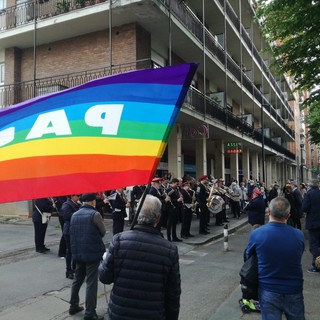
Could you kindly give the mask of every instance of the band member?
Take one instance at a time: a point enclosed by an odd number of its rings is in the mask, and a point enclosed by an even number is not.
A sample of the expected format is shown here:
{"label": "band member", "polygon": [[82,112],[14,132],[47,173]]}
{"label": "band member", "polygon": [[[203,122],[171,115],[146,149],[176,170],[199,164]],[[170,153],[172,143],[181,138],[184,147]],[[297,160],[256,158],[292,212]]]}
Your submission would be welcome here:
{"label": "band member", "polygon": [[181,237],[184,239],[188,239],[188,237],[194,237],[190,233],[191,222],[192,218],[193,196],[194,191],[190,188],[190,183],[186,182],[182,184],[182,186],[181,191],[180,191],[183,198],[183,209],[182,220],[181,233]]}
{"label": "band member", "polygon": [[206,235],[211,233],[207,231],[208,221],[208,217],[210,217],[210,213],[208,209],[207,204],[209,194],[208,183],[208,175],[204,175],[200,177],[200,181],[198,185],[196,193],[197,195],[197,199],[199,210],[199,233],[203,235]]}
{"label": "band member", "polygon": [[167,202],[167,211],[168,215],[167,226],[167,239],[170,241],[181,242],[182,240],[177,237],[176,232],[176,227],[178,220],[178,212],[180,204],[183,200],[178,190],[179,180],[175,178],[173,178],[170,183],[169,188],[167,188],[165,192],[170,198],[172,200]]}
{"label": "band member", "polygon": [[151,186],[149,191],[149,195],[150,194],[156,197],[160,200],[162,204],[161,209],[161,215],[160,220],[157,226],[157,229],[161,230],[161,227],[164,226],[167,220],[166,211],[166,203],[170,201],[170,197],[165,194],[163,188],[161,188],[161,184],[162,178],[155,177],[151,182]]}
{"label": "band member", "polygon": [[124,229],[124,220],[127,216],[126,211],[126,207],[127,209],[130,205],[126,198],[124,194],[124,188],[120,188],[116,189],[116,195],[114,200],[110,201],[112,205],[113,210],[112,214],[113,224],[113,235],[114,235],[123,231]]}
{"label": "band member", "polygon": [[[216,214],[216,223],[214,223],[218,226],[223,226],[223,222],[229,222],[226,216],[226,207],[224,204],[222,211]],[[218,189],[217,187],[218,193],[215,194],[218,195],[224,200],[225,204],[226,202],[226,194],[227,190],[224,185],[224,179],[220,178],[218,182]]]}
{"label": "band member", "polygon": [[229,189],[230,199],[231,213],[233,214],[233,218],[240,218],[240,194],[241,190],[239,185],[238,185],[236,181],[233,181],[230,186]]}
{"label": "band member", "polygon": [[135,185],[132,190],[131,195],[130,207],[129,216],[129,222],[131,225],[137,206],[137,204],[140,198],[141,198],[146,187],[145,185]]}

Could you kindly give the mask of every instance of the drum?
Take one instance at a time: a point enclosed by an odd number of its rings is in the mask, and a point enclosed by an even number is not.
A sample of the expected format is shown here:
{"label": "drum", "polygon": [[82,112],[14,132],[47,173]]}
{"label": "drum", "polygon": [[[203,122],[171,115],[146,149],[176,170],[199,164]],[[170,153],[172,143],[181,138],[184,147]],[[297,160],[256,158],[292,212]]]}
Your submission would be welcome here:
{"label": "drum", "polygon": [[213,195],[213,199],[211,203],[211,206],[208,208],[211,214],[215,215],[221,211],[222,211],[225,205],[225,202],[221,196],[219,196],[215,195],[214,197]]}

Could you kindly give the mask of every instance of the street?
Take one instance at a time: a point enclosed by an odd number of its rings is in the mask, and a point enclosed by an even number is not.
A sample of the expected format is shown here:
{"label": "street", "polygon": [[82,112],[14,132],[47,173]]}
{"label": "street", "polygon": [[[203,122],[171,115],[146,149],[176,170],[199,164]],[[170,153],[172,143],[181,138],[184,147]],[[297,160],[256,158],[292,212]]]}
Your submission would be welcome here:
{"label": "street", "polygon": [[[83,313],[70,317],[68,313],[71,280],[65,279],[65,260],[57,257],[58,247],[61,232],[58,226],[57,218],[53,218],[47,231],[46,242],[51,249],[50,253],[43,255],[34,253],[33,242],[33,227],[30,222],[18,224],[10,223],[0,224],[0,320],[22,319],[38,320],[82,319]],[[240,228],[229,234],[229,251],[224,252],[224,238],[210,241],[201,240],[202,244],[198,245],[184,242],[178,244],[180,259],[180,264],[182,283],[182,289],[180,315],[179,320],[235,320],[239,319],[248,320],[260,319],[260,315],[255,313],[243,314],[237,301],[241,298],[241,291],[239,285],[239,270],[242,264],[243,254],[251,227],[245,224],[244,218],[241,225],[239,220],[231,220],[230,225],[238,223]],[[304,290],[307,320],[315,320],[319,318],[318,290],[320,283],[319,274],[309,274],[304,272],[305,284]],[[106,314],[106,298],[112,287],[99,284],[97,313]],[[306,251],[303,258],[304,271],[309,267],[311,255]],[[105,238],[105,243],[111,240],[110,221],[106,220],[108,232]],[[81,290],[81,303],[84,303],[84,284]],[[211,227],[212,231],[217,230],[220,234],[224,230],[217,227]],[[12,247],[12,251],[8,251],[7,247]]]}

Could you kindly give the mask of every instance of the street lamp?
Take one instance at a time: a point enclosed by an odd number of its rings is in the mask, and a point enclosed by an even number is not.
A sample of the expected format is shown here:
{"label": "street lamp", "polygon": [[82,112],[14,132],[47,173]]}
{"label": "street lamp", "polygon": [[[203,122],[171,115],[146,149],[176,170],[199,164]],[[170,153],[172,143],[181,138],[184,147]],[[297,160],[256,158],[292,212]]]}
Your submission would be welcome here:
{"label": "street lamp", "polygon": [[261,125],[262,143],[262,181],[265,182],[265,151],[264,146],[265,148],[264,139],[264,104],[261,104]]}

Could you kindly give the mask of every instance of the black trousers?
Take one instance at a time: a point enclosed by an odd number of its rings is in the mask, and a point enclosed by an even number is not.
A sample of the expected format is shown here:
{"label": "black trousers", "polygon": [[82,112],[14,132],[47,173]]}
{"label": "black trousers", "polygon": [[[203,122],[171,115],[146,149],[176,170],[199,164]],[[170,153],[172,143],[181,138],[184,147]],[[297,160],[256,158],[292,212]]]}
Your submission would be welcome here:
{"label": "black trousers", "polygon": [[178,209],[176,208],[172,208],[168,211],[167,222],[167,239],[170,241],[177,238],[176,232],[176,228],[178,220]]}
{"label": "black trousers", "polygon": [[182,236],[187,236],[190,234],[190,230],[192,217],[192,212],[191,208],[184,207],[182,218],[181,235]]}
{"label": "black trousers", "polygon": [[40,222],[33,222],[34,226],[35,236],[35,243],[36,251],[38,251],[43,250],[43,249],[45,246],[44,242],[45,238],[45,236],[48,224],[42,224],[41,220]]}
{"label": "black trousers", "polygon": [[200,205],[199,208],[200,209],[199,216],[199,232],[206,232],[206,228],[208,223],[208,216],[210,216],[210,213],[206,204],[204,205]]}

